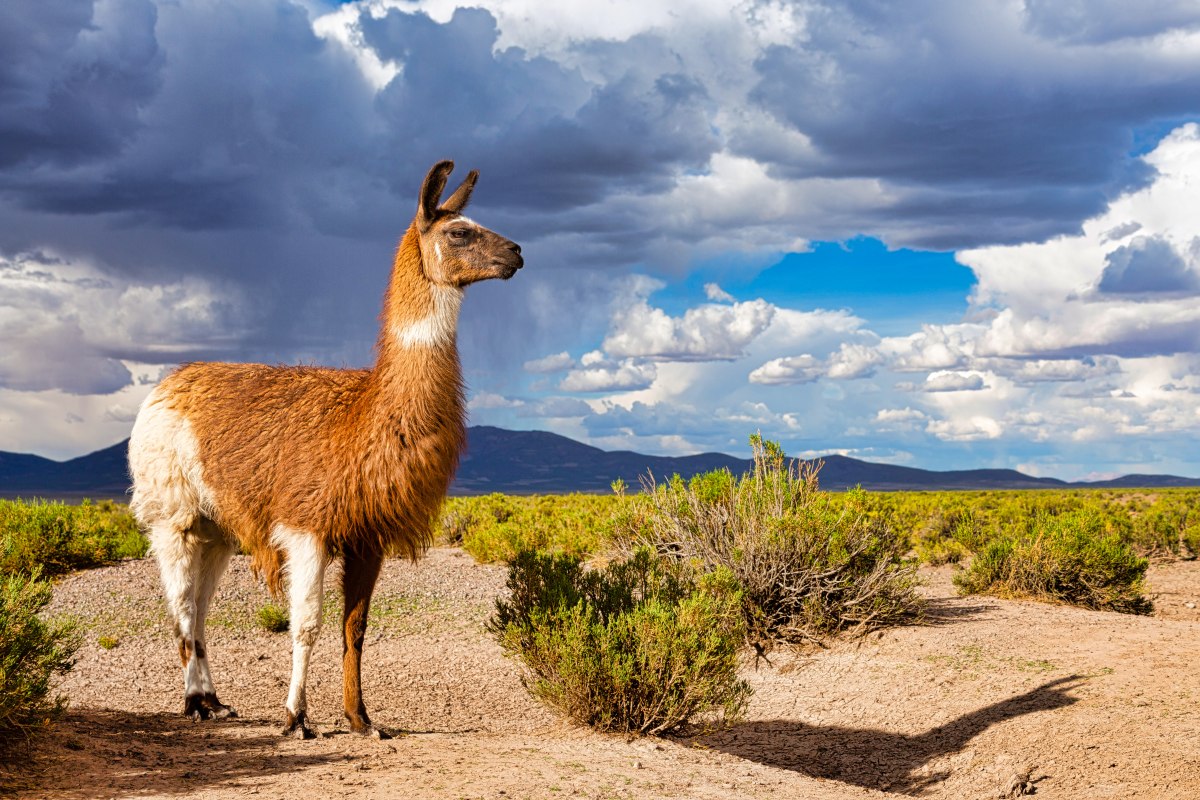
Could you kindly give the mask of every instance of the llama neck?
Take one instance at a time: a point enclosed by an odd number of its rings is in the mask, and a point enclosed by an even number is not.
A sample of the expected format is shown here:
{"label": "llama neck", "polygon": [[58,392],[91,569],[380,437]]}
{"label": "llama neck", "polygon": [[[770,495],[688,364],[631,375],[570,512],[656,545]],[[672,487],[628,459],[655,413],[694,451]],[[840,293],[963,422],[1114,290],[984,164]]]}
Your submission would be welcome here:
{"label": "llama neck", "polygon": [[404,419],[406,428],[440,428],[446,425],[461,425],[463,418],[462,379],[456,339],[457,322],[463,295],[462,289],[430,283],[422,264],[422,255],[415,227],[409,227],[398,248],[385,301],[378,347],[378,359],[374,371],[376,419],[390,426],[398,415]]}
{"label": "llama neck", "polygon": [[381,361],[388,356],[422,356],[445,348],[456,349],[456,329],[463,293],[461,288],[436,284],[429,280],[423,267],[418,235],[414,226],[408,229],[397,251],[386,296],[379,347]]}

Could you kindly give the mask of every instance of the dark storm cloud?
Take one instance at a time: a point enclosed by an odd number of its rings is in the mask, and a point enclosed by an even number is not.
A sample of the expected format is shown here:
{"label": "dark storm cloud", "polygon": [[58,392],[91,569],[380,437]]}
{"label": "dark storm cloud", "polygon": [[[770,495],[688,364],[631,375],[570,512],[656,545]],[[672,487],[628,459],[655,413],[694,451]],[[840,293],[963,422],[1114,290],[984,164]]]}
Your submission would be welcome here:
{"label": "dark storm cloud", "polygon": [[[808,17],[810,41],[800,46],[772,46],[755,63],[760,81],[750,96],[779,119],[809,137],[816,150],[785,158],[775,154],[775,170],[788,176],[875,177],[918,194],[888,212],[912,225],[894,238],[943,248],[1004,241],[1030,235],[1040,237],[1076,230],[1080,221],[1101,211],[1115,194],[1146,183],[1150,170],[1131,155],[1134,129],[1159,119],[1200,113],[1200,68],[1181,61],[1166,62],[1151,49],[1070,48],[1042,38],[1050,17],[1043,13],[1041,25],[1027,25],[1011,4],[924,2],[918,5],[861,2],[828,6]],[[755,156],[756,141],[734,141],[739,150]],[[1163,31],[1177,20],[1169,15],[1155,18]],[[981,213],[994,204],[1000,206],[990,224]]]}
{"label": "dark storm cloud", "polygon": [[[642,68],[638,57],[613,57],[627,68],[607,83],[591,84],[577,71],[543,57],[530,57],[517,47],[494,52],[499,33],[491,13],[481,9],[458,9],[445,25],[421,15],[392,11],[380,20],[363,20],[364,36],[384,60],[393,59],[403,65],[402,72],[381,93],[377,104],[393,147],[409,151],[420,165],[454,152],[504,189],[503,198],[480,194],[481,203],[497,202],[509,208],[562,211],[594,204],[615,193],[665,190],[679,171],[703,167],[720,144],[711,129],[709,99],[697,79],[677,72],[664,74]],[[666,45],[649,36],[622,45],[632,52]]]}
{"label": "dark storm cloud", "polygon": [[[70,215],[119,214],[122,224],[202,230],[279,226],[309,221],[313,198],[339,189],[329,173],[350,174],[360,203],[372,197],[364,132],[371,97],[352,63],[315,35],[305,10],[288,2],[152,4],[141,0],[115,0],[106,4],[72,4],[70,13],[33,15],[33,20],[3,18],[3,39],[45,33],[53,44],[16,55],[22,62],[5,64],[5,86],[18,85],[0,99],[0,128],[16,145],[7,149],[0,190],[30,209]],[[48,3],[37,8],[63,8],[62,4]]]}
{"label": "dark storm cloud", "polygon": [[[1001,7],[929,3],[894,11],[883,4],[855,4],[814,11],[796,42],[766,49],[756,62],[704,61],[696,44],[721,38],[691,18],[622,40],[578,39],[545,56],[503,46],[492,13],[460,8],[445,23],[397,10],[360,20],[365,41],[400,72],[378,93],[340,43],[317,36],[304,6],[285,0],[178,2],[139,0],[17,0],[0,5],[0,256],[36,249],[86,262],[121,286],[173,284],[191,277],[250,304],[234,342],[226,330],[188,331],[188,352],[258,360],[361,364],[370,358],[391,251],[411,219],[421,178],[432,161],[447,157],[482,174],[470,214],[525,245],[529,269],[512,282],[473,288],[461,322],[465,362],[474,384],[497,392],[530,359],[569,348],[577,355],[602,334],[613,281],[639,262],[657,270],[672,257],[689,264],[704,239],[729,218],[723,195],[742,188],[713,181],[711,212],[676,213],[662,200],[684,177],[704,176],[721,148],[761,158],[774,176],[865,177],[881,181],[887,201],[849,199],[826,217],[801,208],[769,209],[776,242],[882,232],[888,239],[945,247],[1043,238],[1076,226],[1114,193],[1146,177],[1128,153],[1132,127],[1200,108],[1195,76],[1182,61],[1164,68],[1151,52],[1119,57],[1088,50],[1063,56],[1050,16],[1004,24],[971,16]],[[731,122],[742,110],[747,79],[755,102],[814,144],[810,151],[764,150],[763,139]],[[99,354],[153,360],[155,341],[133,341]],[[572,309],[577,332],[563,341],[563,308]],[[1150,14],[1160,27],[1178,22],[1174,15]],[[109,385],[123,376],[103,373],[92,385]]]}
{"label": "dark storm cloud", "polygon": [[1126,39],[1156,36],[1174,30],[1200,30],[1200,7],[1192,0],[1162,0],[1149,4],[1136,4],[1121,0],[1024,0],[1028,28],[1040,35],[1074,43],[1101,43]]}
{"label": "dark storm cloud", "polygon": [[94,20],[91,0],[48,2],[41,0],[10,0],[0,6],[0,170],[19,164],[36,165],[47,163],[67,166],[118,153],[137,131],[139,109],[157,90],[163,61],[154,36],[156,9],[151,2],[140,0],[107,5],[103,20]]}
{"label": "dark storm cloud", "polygon": [[[390,12],[381,19],[363,18],[363,35],[383,60],[396,60],[403,70],[376,95],[340,46],[317,37],[303,8],[286,2],[151,5],[137,0],[115,0],[106,19],[88,3],[76,3],[57,13],[0,18],[3,40],[40,40],[30,29],[45,29],[50,45],[7,51],[0,103],[0,129],[7,138],[0,191],[30,210],[73,215],[114,214],[122,225],[202,231],[311,228],[334,236],[385,236],[411,207],[414,190],[432,161],[449,157],[484,174],[474,208],[502,210],[511,232],[526,239],[561,231],[596,239],[605,253],[624,245],[631,227],[607,212],[579,213],[615,194],[665,191],[681,171],[701,169],[720,144],[710,120],[712,105],[701,82],[691,75],[643,68],[639,54],[670,51],[659,38],[637,37],[620,73],[601,83],[585,81],[576,69],[511,48],[496,52],[496,20],[484,9],[460,9],[443,25],[420,13]],[[568,216],[551,220],[528,214],[529,210]]]}
{"label": "dark storm cloud", "polygon": [[1108,254],[1098,289],[1102,294],[1188,294],[1200,291],[1200,275],[1190,268],[1167,240],[1159,236],[1149,237],[1139,236]]}

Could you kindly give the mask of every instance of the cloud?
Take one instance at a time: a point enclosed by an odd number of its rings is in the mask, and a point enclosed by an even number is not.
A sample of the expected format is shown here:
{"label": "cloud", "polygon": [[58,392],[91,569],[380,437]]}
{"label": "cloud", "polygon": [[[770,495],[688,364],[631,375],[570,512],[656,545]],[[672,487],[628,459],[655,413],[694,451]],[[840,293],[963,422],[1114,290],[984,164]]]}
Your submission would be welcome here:
{"label": "cloud", "polygon": [[1049,382],[1076,382],[1118,374],[1121,370],[1119,360],[1111,357],[1086,357],[1079,359],[1039,359],[1026,361],[997,359],[985,361],[989,368],[1019,384],[1028,385]]}
{"label": "cloud", "polygon": [[[1154,76],[1152,64],[1173,61],[1171,49],[1155,38],[1084,49],[1065,47],[1047,34],[1051,14],[1039,14],[1035,25],[1019,3],[973,7],[970,23],[951,3],[935,3],[918,22],[907,10],[883,5],[819,5],[806,14],[806,46],[770,46],[754,65],[761,78],[751,97],[809,137],[814,153],[802,151],[776,166],[787,175],[870,176],[914,187],[890,210],[894,217],[908,217],[915,227],[904,239],[933,247],[965,246],[972,236],[957,223],[976,218],[976,236],[1009,242],[1034,240],[1071,231],[1079,219],[1100,213],[1116,191],[1142,185],[1151,174],[1128,154],[1127,128],[1150,115],[1186,115],[1195,111],[1190,93],[1194,77],[1172,87]],[[1194,14],[1156,17],[1157,32],[1189,30]],[[1025,178],[1037,175],[1042,192],[1031,193]],[[889,103],[873,102],[887,87]],[[1149,84],[1160,94],[1146,95]]]}
{"label": "cloud", "polygon": [[575,361],[568,352],[564,351],[559,353],[548,355],[541,358],[524,362],[524,369],[528,372],[538,374],[546,374],[559,372],[574,366]]}
{"label": "cloud", "polygon": [[901,409],[881,409],[875,414],[872,430],[880,432],[893,431],[905,432],[916,430],[920,424],[926,421],[928,417],[924,412],[907,406]]}
{"label": "cloud", "polygon": [[811,355],[805,354],[797,356],[784,357],[771,360],[751,372],[748,379],[751,383],[771,385],[789,385],[814,382],[824,374],[825,368],[823,363]]}
{"label": "cloud", "polygon": [[980,373],[972,372],[937,371],[928,375],[924,383],[920,388],[927,392],[944,392],[977,391],[987,388],[983,377]]}
{"label": "cloud", "polygon": [[519,408],[526,405],[523,400],[505,397],[499,394],[490,392],[480,392],[471,397],[468,403],[468,411],[475,412],[485,410],[498,409]]}
{"label": "cloud", "polygon": [[140,110],[160,89],[165,58],[155,38],[156,6],[150,2],[95,3],[78,0],[74,2],[36,3],[5,15],[0,27],[0,74],[4,75],[4,91],[0,96],[0,169],[27,166],[74,167],[82,163],[118,155],[141,128]]}
{"label": "cloud", "polygon": [[627,306],[616,308],[610,330],[603,343],[604,350],[614,357],[651,359],[661,361],[700,361],[737,359],[744,354],[745,347],[766,330],[772,321],[776,310],[773,305],[761,299],[727,305],[708,304],[689,309],[680,317],[672,317],[661,309],[650,306],[646,298],[649,291],[659,289],[663,284],[646,281]]}
{"label": "cloud", "polygon": [[658,373],[653,363],[639,363],[631,359],[625,359],[619,363],[601,362],[588,366],[572,369],[558,385],[559,389],[570,392],[597,392],[626,391],[649,388]]}
{"label": "cloud", "polygon": [[926,427],[926,431],[941,440],[955,442],[968,442],[995,439],[1002,435],[1003,431],[1001,424],[994,419],[984,416],[973,416],[966,419],[938,420],[930,420]]}
{"label": "cloud", "polygon": [[886,360],[876,347],[850,342],[844,342],[836,353],[830,357],[826,373],[828,378],[845,380],[870,377],[874,375],[878,366]]}
{"label": "cloud", "polygon": [[568,397],[548,397],[541,400],[527,404],[518,412],[519,416],[534,418],[557,419],[590,416],[593,412],[592,407],[586,402],[578,398]]}
{"label": "cloud", "polygon": [[915,372],[950,369],[968,364],[974,353],[975,348],[974,339],[986,329],[976,324],[967,324],[938,326],[926,324],[916,333],[901,337],[889,337],[882,340],[877,347],[880,360],[887,363],[891,369],[903,372]]}
{"label": "cloud", "polygon": [[[1190,124],[1179,127],[1144,158],[1157,172],[1152,184],[1115,199],[1104,213],[1085,222],[1081,233],[1040,243],[959,252],[956,258],[973,269],[979,281],[972,300],[976,305],[993,309],[989,320],[970,329],[958,329],[970,340],[958,348],[965,356],[1038,357],[1048,358],[1116,356],[1130,358],[1196,351],[1200,346],[1200,308],[1192,295],[1198,290],[1191,245],[1200,233],[1189,206],[1194,200],[1194,182],[1200,172],[1200,126]],[[1136,231],[1133,240],[1113,238],[1113,230]]]}
{"label": "cloud", "polygon": [[704,287],[706,295],[710,301],[724,303],[732,303],[737,302],[735,298],[715,283],[706,283]]}
{"label": "cloud", "polygon": [[[1140,236],[1107,254],[1104,268],[1097,288],[1100,293],[1117,294],[1200,293],[1200,275],[1188,265],[1166,238]],[[1199,238],[1193,240],[1193,252],[1196,248]]]}
{"label": "cloud", "polygon": [[0,258],[0,337],[6,344],[0,355],[0,386],[25,391],[60,390],[69,394],[110,394],[134,382],[126,362],[167,363],[224,353],[246,324],[246,311],[241,299],[195,279],[173,284],[130,283],[105,274],[90,265],[39,253]]}
{"label": "cloud", "polygon": [[[1194,8],[1176,1],[1130,11],[1114,0],[974,4],[935,0],[910,9],[877,4],[628,0],[582,9],[547,0],[373,0],[344,4],[63,0],[0,16],[0,254],[34,254],[0,286],[0,414],[5,440],[45,448],[123,437],[122,422],[164,365],[186,357],[360,365],[370,363],[388,265],[428,164],[445,156],[482,173],[471,215],[522,243],[529,267],[514,282],[471,287],[458,334],[475,414],[482,420],[538,420],[576,436],[604,404],[648,409],[602,435],[617,446],[744,448],[744,426],[759,424],[803,449],[887,450],[876,415],[897,406],[897,382],[940,372],[981,375],[984,388],[918,393],[904,400],[925,417],[896,432],[913,458],[1056,458],[1128,460],[1129,438],[1144,430],[1136,458],[1181,464],[1183,424],[1197,425],[1196,394],[1160,388],[1185,385],[1198,366],[1196,174],[1200,80]],[[754,292],[753,275],[812,243],[859,236],[955,251],[978,278],[964,317],[960,304],[935,320],[876,313],[867,285],[840,310],[815,309],[817,294]],[[1065,437],[1084,416],[1088,432],[1074,452]],[[995,429],[972,419],[993,420],[1003,447],[978,447]],[[1013,413],[1036,406],[1045,419],[1036,426]],[[1121,406],[1121,415],[1080,414],[1092,406]]]}
{"label": "cloud", "polygon": [[1028,0],[1024,3],[1028,29],[1040,35],[1075,43],[1097,44],[1139,38],[1150,38],[1173,32],[1200,30],[1200,13],[1194,4],[1184,0],[1166,0],[1145,9],[1135,9],[1120,0],[1090,0],[1086,2],[1060,2],[1056,0]]}

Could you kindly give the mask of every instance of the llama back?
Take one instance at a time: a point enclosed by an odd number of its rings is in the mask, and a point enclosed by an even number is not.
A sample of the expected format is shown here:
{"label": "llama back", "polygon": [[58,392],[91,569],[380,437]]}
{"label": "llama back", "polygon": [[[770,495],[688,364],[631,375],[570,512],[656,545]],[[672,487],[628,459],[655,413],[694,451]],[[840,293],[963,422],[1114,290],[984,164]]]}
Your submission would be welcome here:
{"label": "llama back", "polygon": [[431,541],[431,522],[446,492],[464,439],[460,382],[441,376],[427,384],[448,387],[436,396],[421,396],[419,405],[386,403],[390,393],[370,371],[243,364],[205,363],[186,365],[167,377],[142,405],[130,444],[130,464],[135,486],[130,508],[143,527],[185,531],[200,518],[208,518],[250,550],[253,567],[276,593],[280,590],[282,554],[273,535],[278,527],[314,533],[331,555],[342,552],[348,543],[417,558]]}
{"label": "llama back", "polygon": [[[271,541],[272,526],[282,522],[307,530],[321,530],[313,508],[329,504],[329,496],[346,477],[329,473],[339,462],[329,457],[340,431],[353,427],[350,417],[367,371],[237,364],[206,363],[185,365],[165,379],[142,404],[130,442],[130,464],[134,487],[131,509],[144,528],[168,527],[176,531],[188,530],[200,516],[209,519],[251,551],[254,566],[276,592],[280,585],[280,555]],[[305,498],[307,507],[295,508],[296,498]]]}

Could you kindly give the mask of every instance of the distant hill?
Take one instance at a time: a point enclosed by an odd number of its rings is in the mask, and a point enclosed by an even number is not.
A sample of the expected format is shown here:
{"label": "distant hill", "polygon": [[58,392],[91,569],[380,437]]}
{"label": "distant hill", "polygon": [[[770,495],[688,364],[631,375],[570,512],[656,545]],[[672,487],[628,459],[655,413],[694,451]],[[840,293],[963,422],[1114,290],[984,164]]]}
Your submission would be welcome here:
{"label": "distant hill", "polygon": [[[637,487],[641,478],[649,473],[661,480],[677,473],[685,477],[723,467],[737,474],[749,470],[751,461],[716,452],[677,457],[651,456],[628,451],[606,451],[545,431],[513,431],[487,426],[470,427],[468,449],[461,462],[451,494],[470,495],[496,492],[519,494],[580,492],[608,492],[614,479],[621,478],[631,487]],[[1200,486],[1200,479],[1166,475],[1134,474],[1106,481],[1070,483],[1055,479],[1033,477],[1014,470],[992,469],[934,471],[862,461],[839,455],[824,456],[820,479],[823,489],[842,490],[858,485],[870,490],[948,490],[1070,488],[1156,488]],[[0,496],[33,496],[70,499],[83,497],[125,499],[129,482],[126,464],[127,441],[62,463],[34,455],[0,452]]]}
{"label": "distant hill", "polygon": [[0,496],[31,496],[71,498],[82,497],[124,499],[129,485],[126,456],[128,440],[109,447],[62,463],[33,455],[0,452]]}

